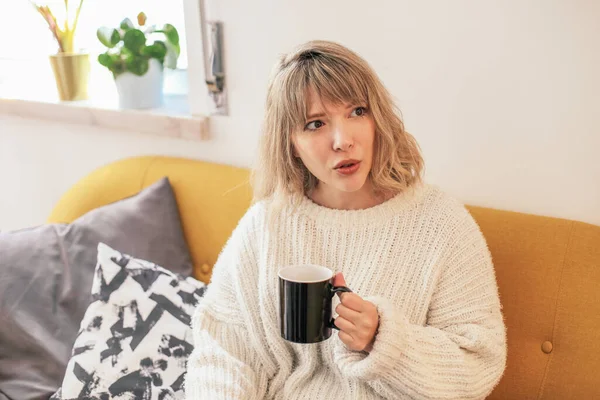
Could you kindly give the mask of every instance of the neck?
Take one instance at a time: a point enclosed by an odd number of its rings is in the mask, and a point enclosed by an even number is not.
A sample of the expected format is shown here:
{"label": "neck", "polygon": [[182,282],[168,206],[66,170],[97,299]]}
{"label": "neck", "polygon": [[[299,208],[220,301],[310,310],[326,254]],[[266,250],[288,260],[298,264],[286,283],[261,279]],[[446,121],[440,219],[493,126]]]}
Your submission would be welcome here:
{"label": "neck", "polygon": [[308,196],[314,202],[320,205],[328,208],[344,210],[355,210],[366,209],[380,204],[389,198],[388,196],[376,195],[370,183],[368,180],[361,189],[355,192],[345,192],[337,190],[333,190],[320,183],[317,186]]}

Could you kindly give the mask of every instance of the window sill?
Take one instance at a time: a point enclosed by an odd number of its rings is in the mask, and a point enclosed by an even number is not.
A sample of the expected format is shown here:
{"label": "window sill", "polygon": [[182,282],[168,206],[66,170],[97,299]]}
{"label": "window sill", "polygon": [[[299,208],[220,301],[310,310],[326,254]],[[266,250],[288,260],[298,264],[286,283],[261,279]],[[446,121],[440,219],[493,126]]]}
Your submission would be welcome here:
{"label": "window sill", "polygon": [[140,110],[119,109],[115,98],[98,101],[91,100],[70,102],[64,102],[51,98],[35,98],[23,96],[14,96],[10,98],[0,98],[0,114],[26,118],[50,120],[70,124],[82,124],[90,126],[176,138],[191,140],[208,140],[207,123],[207,117],[199,115],[190,115],[186,95],[173,95],[164,97],[164,105],[160,109]]}

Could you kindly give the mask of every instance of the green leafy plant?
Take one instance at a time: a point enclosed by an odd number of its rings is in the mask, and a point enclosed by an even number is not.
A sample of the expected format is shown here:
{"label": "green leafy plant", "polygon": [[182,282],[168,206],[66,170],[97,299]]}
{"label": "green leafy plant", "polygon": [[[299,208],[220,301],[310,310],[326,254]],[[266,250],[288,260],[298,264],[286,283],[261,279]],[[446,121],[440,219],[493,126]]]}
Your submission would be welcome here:
{"label": "green leafy plant", "polygon": [[[164,67],[175,69],[177,64],[177,60],[180,54],[179,35],[174,25],[166,24],[159,30],[155,25],[146,26],[146,15],[142,12],[137,15],[137,26],[128,18],[123,19],[118,28],[100,27],[97,31],[97,36],[101,43],[107,47],[107,51],[98,56],[98,62],[110,70],[115,78],[119,75],[127,71],[139,76],[145,75],[149,68],[149,60],[153,58],[158,60]],[[161,39],[154,39],[159,35]]]}

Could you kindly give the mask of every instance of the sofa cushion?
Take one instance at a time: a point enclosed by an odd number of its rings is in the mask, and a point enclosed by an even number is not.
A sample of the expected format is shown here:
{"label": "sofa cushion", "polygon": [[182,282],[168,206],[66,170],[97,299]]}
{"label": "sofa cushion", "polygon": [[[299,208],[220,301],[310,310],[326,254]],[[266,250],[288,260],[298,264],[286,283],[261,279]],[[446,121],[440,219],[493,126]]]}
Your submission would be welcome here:
{"label": "sofa cushion", "polygon": [[9,398],[22,400],[48,398],[60,385],[81,320],[91,300],[91,288],[97,256],[97,246],[100,241],[117,247],[125,252],[162,265],[167,265],[175,272],[190,276],[192,269],[191,258],[182,232],[176,200],[168,179],[163,178],[136,195],[91,211],[69,224],[48,224],[16,231],[0,233],[0,328],[0,392]]}
{"label": "sofa cushion", "polygon": [[51,399],[112,398],[160,399],[178,399],[184,397],[183,385],[187,359],[193,348],[192,343],[191,316],[206,288],[205,284],[192,278],[175,274],[157,265],[119,252],[101,243],[98,247],[98,260],[92,291],[94,301],[88,308],[81,323],[79,334],[75,342],[62,387]]}

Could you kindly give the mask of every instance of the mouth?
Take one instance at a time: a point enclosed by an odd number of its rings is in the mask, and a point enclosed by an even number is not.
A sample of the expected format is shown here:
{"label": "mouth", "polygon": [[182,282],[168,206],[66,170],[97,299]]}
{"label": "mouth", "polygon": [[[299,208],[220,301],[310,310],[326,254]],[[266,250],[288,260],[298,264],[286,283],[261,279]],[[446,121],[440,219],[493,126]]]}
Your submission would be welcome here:
{"label": "mouth", "polygon": [[333,168],[337,170],[340,169],[350,168],[360,163],[360,161],[351,159],[347,160],[344,160],[336,164],[337,165]]}
{"label": "mouth", "polygon": [[360,168],[361,162],[356,160],[345,160],[339,163],[338,163],[334,169],[336,172],[342,176],[351,176],[356,173],[359,169]]}

